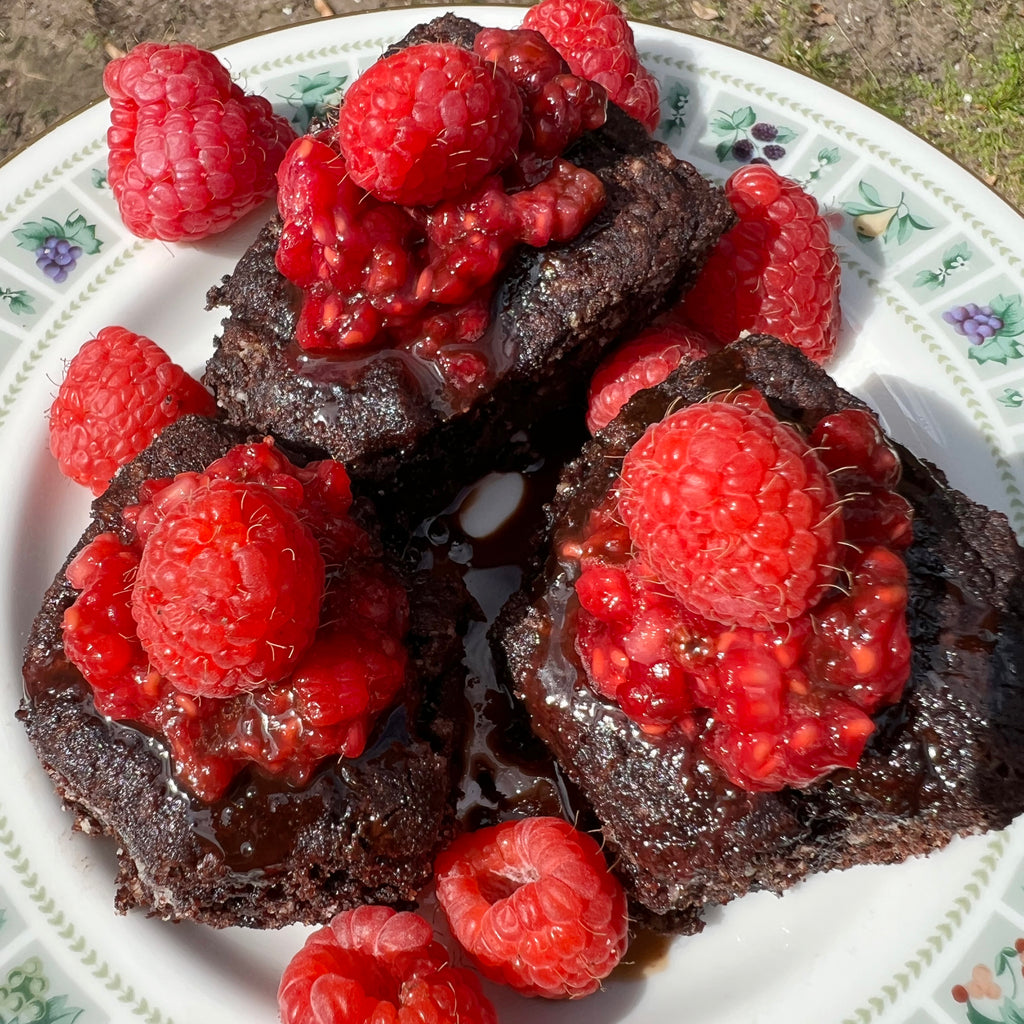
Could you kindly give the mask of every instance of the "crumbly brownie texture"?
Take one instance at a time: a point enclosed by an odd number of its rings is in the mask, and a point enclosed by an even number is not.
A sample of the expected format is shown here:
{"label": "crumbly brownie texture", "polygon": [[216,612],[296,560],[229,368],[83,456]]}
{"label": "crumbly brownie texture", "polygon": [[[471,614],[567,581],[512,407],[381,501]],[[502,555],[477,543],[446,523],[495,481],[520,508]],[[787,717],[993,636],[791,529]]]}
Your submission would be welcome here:
{"label": "crumbly brownie texture", "polygon": [[[201,805],[173,783],[162,743],[129,725],[111,721],[95,712],[88,685],[63,654],[61,616],[76,595],[61,570],[48,591],[27,644],[24,668],[27,695],[19,714],[43,765],[83,831],[108,834],[116,840],[119,870],[115,905],[122,912],[138,906],[167,919],[188,919],[218,926],[276,927],[297,921],[322,922],[340,909],[362,903],[409,904],[431,875],[434,855],[452,834],[456,755],[462,746],[462,644],[456,628],[474,609],[457,574],[438,571],[405,575],[410,591],[410,684],[401,702],[378,723],[361,757],[326,763],[305,788],[290,789],[254,772],[244,772],[218,805]],[[116,477],[109,490],[94,503],[91,524],[75,550],[103,530],[121,530],[121,509],[134,501],[142,479],[199,470],[253,433],[189,416],[170,427]]]}
{"label": "crumbly brownie texture", "polygon": [[[464,483],[494,468],[504,456],[514,456],[525,431],[579,399],[603,348],[627,329],[635,331],[691,282],[733,214],[723,194],[611,104],[607,125],[583,138],[565,155],[575,163],[594,172],[604,183],[609,201],[599,217],[572,242],[542,250],[520,249],[507,269],[486,343],[502,362],[492,384],[465,409],[455,408],[406,353],[384,351],[356,360],[306,357],[292,340],[300,298],[296,289],[281,277],[273,263],[281,223],[270,221],[230,276],[209,294],[209,303],[231,308],[204,377],[231,421],[252,424],[292,443],[320,448],[345,463],[354,479],[370,480],[407,495],[437,494],[439,481],[450,481],[457,466]],[[479,26],[449,15],[419,28],[398,46],[428,38],[470,44]]]}
{"label": "crumbly brownie texture", "polygon": [[[840,770],[808,789],[754,794],[736,788],[677,734],[652,739],[588,687],[569,630],[558,625],[573,614],[573,566],[549,555],[530,597],[523,594],[496,629],[514,687],[529,709],[534,727],[595,809],[633,897],[683,930],[700,930],[702,909],[757,889],[782,891],[811,872],[859,864],[895,862],[943,846],[954,836],[1005,827],[1024,807],[1024,557],[1004,516],[981,507],[948,485],[942,473],[899,447],[905,470],[901,490],[915,508],[914,542],[907,555],[911,584],[908,626],[913,647],[912,675],[902,700],[876,717],[877,729],[857,770]],[[803,425],[842,408],[865,407],[795,349],[763,336],[748,339],[673,375],[662,385],[639,394],[566,470],[549,514],[554,537],[577,530],[615,481],[624,455],[652,421],[660,420],[670,408],[741,386],[757,386],[781,415]]]}

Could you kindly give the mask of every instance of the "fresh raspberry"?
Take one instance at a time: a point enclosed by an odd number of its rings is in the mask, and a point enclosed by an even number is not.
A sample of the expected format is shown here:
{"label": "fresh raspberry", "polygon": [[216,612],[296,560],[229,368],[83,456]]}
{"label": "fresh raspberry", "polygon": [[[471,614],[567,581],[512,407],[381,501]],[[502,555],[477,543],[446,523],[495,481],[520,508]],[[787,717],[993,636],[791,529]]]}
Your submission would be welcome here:
{"label": "fresh raspberry", "polygon": [[67,372],[49,412],[50,448],[64,474],[91,488],[95,495],[102,492],[119,467],[141,452],[163,428],[187,413],[213,416],[217,407],[211,395],[168,356],[154,341],[120,327],[106,327],[84,344],[68,365]]}
{"label": "fresh raspberry", "polygon": [[451,1024],[497,1024],[497,1015],[472,971],[450,965],[448,952],[434,939],[430,924],[417,914],[381,906],[364,906],[338,914],[327,926],[313,933],[284,970],[277,995],[282,1024]]}
{"label": "fresh raspberry", "polygon": [[836,349],[840,320],[840,265],[830,241],[828,224],[820,214],[816,200],[793,181],[779,176],[768,164],[752,164],[736,170],[726,183],[726,194],[738,217],[738,223],[721,237],[693,287],[684,298],[682,307],[689,322],[723,345],[732,342],[744,331],[772,334],[802,349],[809,357],[820,363],[830,358]]}
{"label": "fresh raspberry", "polygon": [[311,643],[317,627],[324,584],[324,564],[314,537],[296,515],[265,489],[234,481],[214,479],[182,491],[146,539],[131,599],[139,637],[155,668],[180,691],[195,696],[225,697],[285,678]]}
{"label": "fresh raspberry", "polygon": [[707,356],[713,344],[696,330],[674,322],[666,322],[646,329],[608,354],[596,369],[589,388],[586,424],[592,435],[606,427],[635,393],[664,381],[679,366]]}
{"label": "fresh raspberry", "polygon": [[405,205],[429,205],[464,194],[512,160],[522,129],[522,99],[508,76],[475,54],[453,44],[422,44],[407,47],[375,63],[350,86],[340,111],[338,138],[352,179],[376,197]]}
{"label": "fresh raspberry", "polygon": [[542,0],[528,10],[523,20],[523,28],[539,31],[563,57],[573,73],[603,86],[611,100],[653,132],[660,122],[660,105],[657,81],[640,62],[632,31],[624,14],[611,0]]}
{"label": "fresh raspberry", "polygon": [[274,172],[295,132],[284,118],[274,114],[267,99],[244,94],[215,55],[186,44],[143,43],[106,65],[103,85],[112,103],[111,126],[108,130],[108,179],[125,225],[138,236],[172,241],[196,240],[224,230],[274,192]]}
{"label": "fresh raspberry", "polygon": [[539,817],[506,822],[461,836],[439,855],[435,869],[436,894],[456,940],[469,952],[487,977],[509,985],[524,994],[552,998],[572,998],[592,993],[619,962],[627,946],[627,908],[622,886],[609,870],[596,841],[559,818]]}
{"label": "fresh raspberry", "polygon": [[690,406],[651,426],[624,459],[618,505],[637,551],[653,572],[695,613],[727,624],[759,626],[791,619],[819,600],[835,576],[843,534],[835,488],[819,458],[793,428],[778,421],[762,402],[740,396],[734,402],[711,402]]}

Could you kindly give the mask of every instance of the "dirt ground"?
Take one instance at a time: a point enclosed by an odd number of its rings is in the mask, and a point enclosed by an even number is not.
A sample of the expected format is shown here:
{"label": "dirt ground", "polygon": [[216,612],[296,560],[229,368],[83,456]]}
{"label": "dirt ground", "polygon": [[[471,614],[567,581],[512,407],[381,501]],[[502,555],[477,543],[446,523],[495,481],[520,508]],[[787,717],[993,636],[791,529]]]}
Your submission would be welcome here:
{"label": "dirt ground", "polygon": [[[1018,206],[1024,206],[1024,158],[1019,127],[1024,117],[1024,4],[1019,0],[826,0],[790,3],[769,0],[630,0],[626,8],[636,17],[732,43],[805,72],[882,109],[958,159]],[[0,159],[20,148],[61,118],[102,95],[100,74],[111,54],[144,39],[183,40],[210,48],[262,30],[308,21],[329,14],[408,4],[373,0],[2,0],[0,14]]]}

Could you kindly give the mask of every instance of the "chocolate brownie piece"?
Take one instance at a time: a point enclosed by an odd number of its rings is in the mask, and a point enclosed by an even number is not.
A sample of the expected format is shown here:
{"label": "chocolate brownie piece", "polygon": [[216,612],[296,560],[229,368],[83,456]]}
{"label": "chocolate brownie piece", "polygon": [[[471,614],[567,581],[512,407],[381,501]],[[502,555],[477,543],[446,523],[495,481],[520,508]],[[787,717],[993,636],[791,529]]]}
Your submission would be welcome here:
{"label": "chocolate brownie piece", "polygon": [[[376,724],[361,757],[325,762],[306,786],[296,789],[249,769],[214,806],[197,801],[173,781],[162,741],[129,724],[112,721],[96,712],[88,685],[67,659],[62,648],[62,615],[76,595],[60,571],[46,594],[24,652],[26,695],[19,713],[40,760],[83,831],[110,834],[117,844],[118,872],[116,906],[121,912],[137,906],[168,919],[188,919],[218,926],[276,927],[297,921],[322,922],[339,909],[363,902],[409,904],[431,875],[434,855],[454,830],[455,775],[463,741],[463,649],[458,629],[476,609],[456,572],[441,568],[404,574],[410,596],[410,681],[397,705]],[[92,521],[75,551],[103,530],[123,531],[121,509],[134,502],[143,479],[200,470],[237,443],[251,439],[251,431],[190,416],[173,425],[118,475],[107,492],[94,502]]]}
{"label": "chocolate brownie piece", "polygon": [[[586,382],[603,349],[625,331],[638,329],[691,282],[733,214],[723,194],[615,106],[610,106],[607,125],[583,137],[565,156],[597,175],[605,186],[608,203],[596,219],[573,241],[539,250],[520,247],[504,273],[487,335],[477,343],[488,352],[494,373],[472,400],[459,399],[440,387],[436,372],[406,351],[384,350],[356,358],[312,356],[301,351],[292,339],[301,295],[274,267],[281,222],[270,221],[230,276],[210,292],[209,302],[231,310],[204,376],[230,420],[249,423],[293,443],[321,449],[345,463],[353,476],[410,501],[427,494],[435,506],[440,485],[474,479],[521,452],[526,432],[582,399]],[[478,25],[450,15],[421,27],[399,45],[428,38],[470,44]]]}
{"label": "chocolate brownie piece", "polygon": [[[900,491],[915,507],[914,541],[906,555],[910,578],[909,634],[913,648],[911,677],[901,701],[876,716],[877,728],[856,770],[838,770],[808,789],[753,794],[736,787],[679,732],[651,737],[588,687],[573,644],[574,578],[579,564],[549,554],[529,594],[522,594],[496,629],[506,670],[531,715],[533,726],[595,809],[633,898],[684,930],[699,930],[704,908],[758,889],[782,891],[813,871],[900,860],[941,847],[954,836],[1005,827],[1024,807],[1024,556],[1004,515],[983,508],[947,484],[942,472],[897,446],[904,466]],[[617,479],[623,456],[649,425],[677,406],[742,386],[758,387],[782,417],[808,427],[830,412],[864,406],[794,348],[762,336],[747,339],[676,373],[663,384],[639,394],[566,470],[549,514],[552,536],[574,535]]]}

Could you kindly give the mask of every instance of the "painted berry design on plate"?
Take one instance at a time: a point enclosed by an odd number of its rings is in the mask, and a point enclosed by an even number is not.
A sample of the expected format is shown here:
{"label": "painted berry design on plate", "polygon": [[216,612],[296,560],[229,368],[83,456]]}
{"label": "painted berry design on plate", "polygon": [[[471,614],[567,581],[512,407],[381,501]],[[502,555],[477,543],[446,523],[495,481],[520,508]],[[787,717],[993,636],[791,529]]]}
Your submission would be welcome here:
{"label": "painted berry design on plate", "polygon": [[1024,304],[1020,295],[1010,296],[999,294],[984,305],[972,302],[951,307],[942,313],[942,319],[969,343],[968,357],[979,363],[997,362],[1003,364],[1024,354],[1021,349],[1024,332]]}
{"label": "painted berry design on plate", "polygon": [[0,287],[0,301],[7,303],[11,313],[17,316],[33,315],[35,311],[34,305],[35,299],[29,291],[19,289]]}
{"label": "painted berry design on plate", "polygon": [[993,967],[982,964],[974,964],[969,979],[953,986],[950,993],[955,1002],[964,1006],[964,1019],[968,1024],[1024,1024],[1024,987],[1019,979],[1024,975],[1024,937],[1018,937],[1013,946],[1002,947],[996,955]]}
{"label": "painted berry design on plate", "polygon": [[84,1011],[80,1008],[68,1005],[68,997],[64,994],[48,996],[50,985],[41,960],[34,956],[9,971],[5,980],[0,986],[0,1023],[9,1024],[73,1024]]}
{"label": "painted berry design on plate", "polygon": [[880,237],[883,242],[894,242],[900,246],[908,241],[916,230],[931,230],[933,226],[911,211],[903,191],[893,202],[886,198],[871,184],[862,179],[858,183],[859,200],[842,202],[842,210],[852,218],[857,237],[863,241],[870,241]]}
{"label": "painted berry design on plate", "polygon": [[786,155],[786,145],[796,139],[798,134],[795,130],[759,118],[753,107],[747,106],[728,112],[720,110],[711,123],[712,132],[721,138],[715,150],[716,158],[723,163],[730,159],[743,163],[778,161]]}
{"label": "painted berry design on plate", "polygon": [[300,74],[292,84],[292,91],[286,94],[280,94],[282,99],[295,109],[290,119],[298,133],[306,133],[313,119],[322,114],[328,107],[338,105],[348,76],[334,74],[325,70],[312,75]]}
{"label": "painted berry design on plate", "polygon": [[55,283],[63,283],[74,270],[83,255],[93,255],[98,253],[103,243],[96,235],[95,225],[87,223],[85,216],[74,210],[62,222],[46,216],[39,221],[29,221],[11,232],[19,247],[27,250],[34,255],[36,268]]}
{"label": "painted berry design on plate", "polygon": [[967,267],[973,255],[971,248],[966,242],[958,242],[943,253],[940,264],[936,268],[922,270],[915,277],[914,286],[932,289],[937,289],[945,286],[950,275]]}

